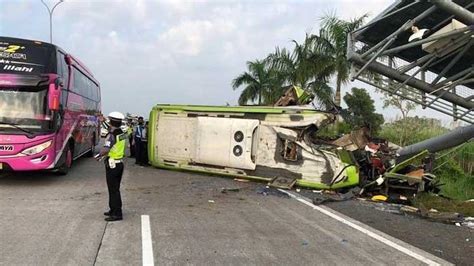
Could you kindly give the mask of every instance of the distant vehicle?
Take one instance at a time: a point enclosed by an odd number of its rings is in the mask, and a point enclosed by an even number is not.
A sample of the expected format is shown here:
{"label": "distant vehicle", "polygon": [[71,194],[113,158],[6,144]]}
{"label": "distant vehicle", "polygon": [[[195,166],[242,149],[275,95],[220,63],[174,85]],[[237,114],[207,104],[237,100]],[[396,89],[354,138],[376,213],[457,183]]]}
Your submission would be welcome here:
{"label": "distant vehicle", "polygon": [[174,105],[156,105],[151,111],[149,120],[148,151],[150,163],[154,166],[168,169],[187,170],[270,182],[289,183],[293,182],[301,186],[321,189],[353,186],[359,184],[359,173],[350,156],[343,149],[333,152],[323,149],[312,141],[315,132],[321,127],[335,120],[335,114],[299,107],[229,107]]}
{"label": "distant vehicle", "polygon": [[34,41],[0,36],[0,170],[25,171],[33,170],[54,169],[63,174],[67,173],[74,160],[85,154],[92,155],[99,139],[99,121],[98,116],[101,112],[101,101],[99,84],[92,74],[83,64],[60,48],[52,44]]}

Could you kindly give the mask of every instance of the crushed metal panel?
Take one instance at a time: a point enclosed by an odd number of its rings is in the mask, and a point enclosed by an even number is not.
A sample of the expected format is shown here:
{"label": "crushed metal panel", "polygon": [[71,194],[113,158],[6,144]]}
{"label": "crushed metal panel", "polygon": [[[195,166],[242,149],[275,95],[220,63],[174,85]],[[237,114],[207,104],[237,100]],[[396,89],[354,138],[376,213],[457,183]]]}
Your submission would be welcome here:
{"label": "crushed metal panel", "polygon": [[362,129],[350,132],[349,134],[346,134],[340,138],[332,142],[332,144],[343,148],[350,151],[354,151],[357,150],[362,149],[366,146],[369,141],[368,137],[369,131],[367,128],[362,128]]}
{"label": "crushed metal panel", "polygon": [[301,156],[297,161],[293,161],[284,160],[282,154],[282,149],[285,141],[278,137],[283,135],[296,140],[297,138],[297,132],[288,128],[259,125],[259,135],[258,144],[259,148],[256,155],[257,162],[257,166],[262,166],[277,169],[284,169],[301,175],[303,179],[312,182],[327,184],[331,184],[338,173],[343,170],[345,164],[338,158],[336,154],[320,150],[313,149],[301,141],[296,141],[296,145],[298,145],[301,152]]}
{"label": "crushed metal panel", "polygon": [[284,141],[283,158],[290,161],[296,162],[298,159],[298,148],[297,144],[293,141],[286,139]]}

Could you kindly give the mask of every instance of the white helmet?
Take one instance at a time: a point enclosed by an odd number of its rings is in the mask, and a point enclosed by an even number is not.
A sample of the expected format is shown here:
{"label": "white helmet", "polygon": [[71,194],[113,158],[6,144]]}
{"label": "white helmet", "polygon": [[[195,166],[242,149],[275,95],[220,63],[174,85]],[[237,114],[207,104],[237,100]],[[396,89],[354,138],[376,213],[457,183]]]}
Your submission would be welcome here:
{"label": "white helmet", "polygon": [[112,112],[108,115],[109,119],[122,120],[126,119],[125,118],[125,117],[122,113],[114,111],[115,112]]}

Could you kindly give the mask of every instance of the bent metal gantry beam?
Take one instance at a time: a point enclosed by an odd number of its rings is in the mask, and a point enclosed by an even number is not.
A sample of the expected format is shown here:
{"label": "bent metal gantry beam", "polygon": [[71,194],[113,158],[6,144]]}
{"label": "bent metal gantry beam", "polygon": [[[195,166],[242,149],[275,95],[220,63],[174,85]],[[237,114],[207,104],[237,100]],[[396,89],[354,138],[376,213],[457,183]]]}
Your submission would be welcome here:
{"label": "bent metal gantry beam", "polygon": [[398,0],[366,25],[349,34],[348,38],[347,57],[352,62],[351,78],[360,80],[388,92],[418,103],[424,108],[430,108],[451,116],[456,120],[460,120],[473,124],[474,120],[474,4],[471,0],[434,0],[430,1],[408,0]]}

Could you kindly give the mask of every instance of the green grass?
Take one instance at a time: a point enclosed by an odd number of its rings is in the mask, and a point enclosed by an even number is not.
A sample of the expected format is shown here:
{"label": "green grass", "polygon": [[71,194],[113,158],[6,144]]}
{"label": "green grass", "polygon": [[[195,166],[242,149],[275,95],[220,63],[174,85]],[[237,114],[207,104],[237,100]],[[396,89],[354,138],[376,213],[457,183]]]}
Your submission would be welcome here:
{"label": "green grass", "polygon": [[401,146],[405,146],[413,144],[434,137],[441,135],[448,132],[449,130],[441,126],[440,122],[434,119],[430,119],[414,117],[410,117],[403,120],[399,120],[391,123],[387,123],[383,125],[379,133],[378,131],[378,136],[387,139],[392,142],[396,144]]}
{"label": "green grass", "polygon": [[[438,169],[434,173],[441,184],[443,184],[441,187],[441,194],[447,197],[454,199],[461,200],[465,200],[474,198],[474,177],[471,173],[467,173],[455,159],[451,158],[447,158],[436,163],[446,163]],[[472,146],[474,143],[469,143],[468,145]],[[459,151],[455,153],[459,153]]]}
{"label": "green grass", "polygon": [[474,202],[469,202],[458,200],[449,199],[432,194],[428,193],[419,193],[413,202],[413,205],[418,208],[423,207],[428,210],[435,209],[440,212],[455,212],[463,214],[465,216],[474,216]]}

